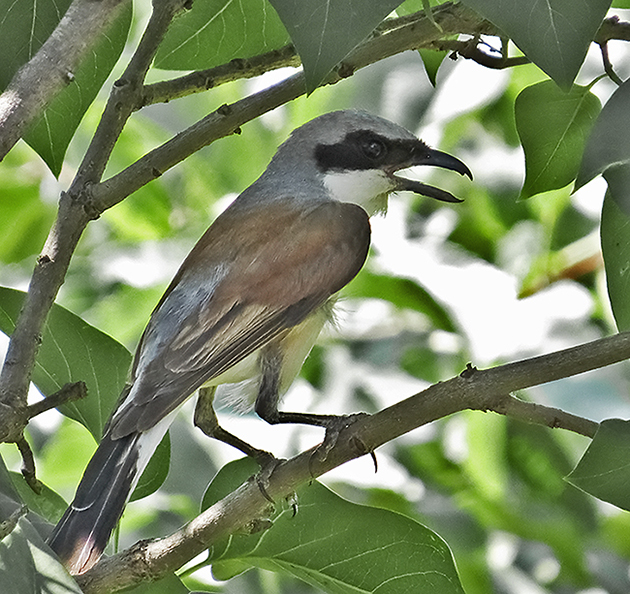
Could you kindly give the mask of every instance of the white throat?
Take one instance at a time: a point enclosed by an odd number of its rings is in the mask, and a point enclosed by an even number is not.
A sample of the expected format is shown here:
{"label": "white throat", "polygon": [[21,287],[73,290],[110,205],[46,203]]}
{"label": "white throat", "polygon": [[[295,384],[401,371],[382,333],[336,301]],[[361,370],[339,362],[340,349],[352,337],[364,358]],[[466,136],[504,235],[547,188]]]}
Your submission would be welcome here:
{"label": "white throat", "polygon": [[364,208],[370,216],[376,212],[385,210],[387,205],[387,196],[393,189],[393,182],[383,170],[355,170],[339,172],[329,172],[324,175],[324,184],[332,199],[344,202],[350,202],[358,204]]}

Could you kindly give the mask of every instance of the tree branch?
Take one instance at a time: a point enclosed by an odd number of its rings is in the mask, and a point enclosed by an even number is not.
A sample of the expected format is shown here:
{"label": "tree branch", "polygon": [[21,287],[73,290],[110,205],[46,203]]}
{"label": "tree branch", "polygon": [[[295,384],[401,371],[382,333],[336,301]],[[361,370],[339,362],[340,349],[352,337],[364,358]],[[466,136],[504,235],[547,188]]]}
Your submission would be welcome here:
{"label": "tree branch", "polygon": [[[103,182],[99,181],[114,144],[131,112],[143,104],[141,86],[148,66],[175,12],[184,5],[185,0],[154,0],[154,11],[144,36],[125,73],[114,87],[101,121],[76,177],[68,191],[61,196],[57,218],[35,268],[24,307],[12,336],[0,379],[0,409],[4,410],[0,432],[3,440],[12,441],[20,438],[27,418],[24,411],[30,377],[39,345],[41,329],[62,283],[78,240],[89,221],[206,145],[217,139],[238,131],[241,125],[303,94],[305,90],[303,75],[298,74],[278,85],[218,110],[182,132],[117,175]],[[420,47],[442,35],[422,12],[417,18],[405,18],[398,23],[388,24],[387,33],[379,33],[357,48],[329,77],[325,84],[334,84],[365,66],[405,50]],[[448,3],[435,10],[435,19],[444,31],[486,32],[494,28],[465,6]]]}
{"label": "tree branch", "polygon": [[[498,33],[495,27],[464,6],[448,2],[434,9],[434,21],[439,24],[442,32],[433,25],[424,11],[384,21],[369,38],[350,54],[336,70],[325,84],[333,84],[356,70],[394,54],[409,50],[433,47],[434,41],[445,35],[465,34],[477,35],[482,33],[492,35]],[[160,102],[166,102],[192,94],[202,92],[225,83],[256,76],[275,69],[289,66],[298,67],[301,63],[292,44],[248,59],[235,59],[226,64],[145,86],[144,98],[138,108]]]}
{"label": "tree branch", "polygon": [[[373,451],[380,446],[425,424],[463,410],[494,411],[517,419],[553,427],[559,427],[592,437],[598,427],[597,423],[548,407],[510,397],[511,392],[567,377],[616,363],[630,357],[630,331],[567,349],[485,370],[478,370],[471,366],[455,378],[435,385],[371,416],[362,417],[343,431],[335,447],[330,450],[324,461],[318,457],[314,448],[280,464],[271,475],[265,491],[277,502],[296,491],[300,486],[348,461]],[[153,581],[172,573],[216,542],[237,531],[243,530],[268,514],[269,502],[262,494],[255,481],[249,481],[170,536],[152,541],[141,541],[123,552],[103,560],[77,580],[86,594],[101,594],[137,585],[143,581]]]}
{"label": "tree branch", "polygon": [[31,60],[16,73],[7,88],[0,96],[0,161],[20,138],[31,123],[40,116],[51,101],[61,90],[71,82],[73,73],[86,54],[113,22],[123,6],[128,0],[74,0],[53,32]]}
{"label": "tree branch", "polygon": [[41,339],[41,330],[64,279],[72,256],[83,231],[89,222],[101,214],[90,207],[89,185],[100,179],[112,149],[135,105],[133,97],[140,94],[144,78],[159,44],[176,12],[182,8],[185,0],[154,0],[154,12],[136,52],[123,76],[124,83],[115,86],[101,121],[84,159],[68,192],[62,193],[57,216],[34,270],[24,305],[11,338],[0,378],[0,409],[3,413],[0,434],[2,441],[13,442],[19,440],[28,418],[26,403],[29,383]]}
{"label": "tree branch", "polygon": [[[304,94],[305,90],[304,77],[301,72],[280,83],[222,108],[189,127],[118,174],[91,188],[94,208],[98,211],[103,211],[113,206],[144,185],[148,183],[195,152],[221,138],[239,131],[242,125]],[[433,13],[435,19],[445,33],[440,33],[422,11],[416,14],[414,19],[404,18],[401,26],[391,26],[387,33],[375,35],[355,49],[329,76],[323,85],[335,84],[364,67],[401,52],[428,46],[443,34],[464,31],[472,34],[495,32],[494,27],[463,5],[446,3]],[[158,94],[165,101],[171,94],[179,96],[201,90],[207,73],[198,77],[184,80],[197,87],[183,87],[180,79],[161,84]]]}

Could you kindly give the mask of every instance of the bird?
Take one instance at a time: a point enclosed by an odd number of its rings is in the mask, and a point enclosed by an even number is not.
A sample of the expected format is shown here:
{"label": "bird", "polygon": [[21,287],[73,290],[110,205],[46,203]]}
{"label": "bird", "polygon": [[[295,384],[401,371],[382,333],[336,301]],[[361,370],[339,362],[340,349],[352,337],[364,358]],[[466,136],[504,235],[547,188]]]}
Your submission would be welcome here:
{"label": "bird", "polygon": [[385,211],[390,192],[409,191],[449,203],[461,201],[445,190],[396,175],[399,170],[421,165],[438,166],[472,178],[471,170],[458,158],[431,148],[402,126],[367,112],[350,109],[326,113],[297,128],[278,149],[264,172],[219,215],[187,256],[150,317],[137,347],[128,381],[107,424],[101,442],[87,466],[73,499],[47,541],[71,574],[83,574],[99,560],[141,474],[181,405],[199,389],[195,421],[205,432],[264,462],[265,454],[220,427],[211,404],[217,385],[242,384],[257,414],[268,423],[296,423],[320,426],[334,434],[342,417],[279,410],[280,399],[295,378],[325,323],[331,318],[337,293],[364,267],[370,244],[370,216]]}

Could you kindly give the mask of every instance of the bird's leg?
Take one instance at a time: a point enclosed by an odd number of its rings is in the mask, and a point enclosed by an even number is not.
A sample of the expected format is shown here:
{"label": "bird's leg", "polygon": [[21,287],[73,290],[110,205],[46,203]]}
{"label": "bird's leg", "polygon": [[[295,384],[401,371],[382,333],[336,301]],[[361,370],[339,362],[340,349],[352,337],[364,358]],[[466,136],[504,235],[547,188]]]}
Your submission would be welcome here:
{"label": "bird's leg", "polygon": [[194,415],[194,424],[209,437],[216,439],[232,446],[258,462],[263,469],[273,463],[274,468],[277,463],[276,459],[271,453],[254,447],[221,427],[218,421],[213,405],[214,398],[216,387],[203,387],[198,390],[198,398]]}
{"label": "bird's leg", "polygon": [[[279,411],[278,407],[280,391],[280,377],[282,366],[282,356],[278,348],[269,347],[264,351],[261,363],[262,377],[255,405],[255,411],[263,419],[271,424],[285,423],[310,425],[323,427],[326,431],[325,437],[316,454],[324,461],[331,449],[335,446],[342,431],[362,417],[367,416],[368,413],[358,413],[347,415],[322,415],[307,413],[289,412]],[[369,451],[360,441],[355,438],[357,448],[364,453],[370,453],[376,465],[376,460],[373,452]]]}

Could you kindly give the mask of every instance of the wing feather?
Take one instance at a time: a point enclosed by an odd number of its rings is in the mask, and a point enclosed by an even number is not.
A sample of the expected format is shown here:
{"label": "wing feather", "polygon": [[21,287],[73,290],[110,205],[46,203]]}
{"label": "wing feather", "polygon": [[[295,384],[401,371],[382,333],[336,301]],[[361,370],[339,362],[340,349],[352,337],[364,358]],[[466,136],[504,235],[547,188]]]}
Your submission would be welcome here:
{"label": "wing feather", "polygon": [[133,369],[134,383],[129,396],[112,419],[112,437],[117,438],[137,430],[147,430],[187,399],[198,387],[211,380],[301,322],[321,306],[357,274],[366,259],[370,237],[369,217],[360,207],[349,203],[324,202],[306,210],[296,208],[294,200],[286,200],[262,207],[234,205],[218,218],[191,252],[155,310],[139,345]]}

